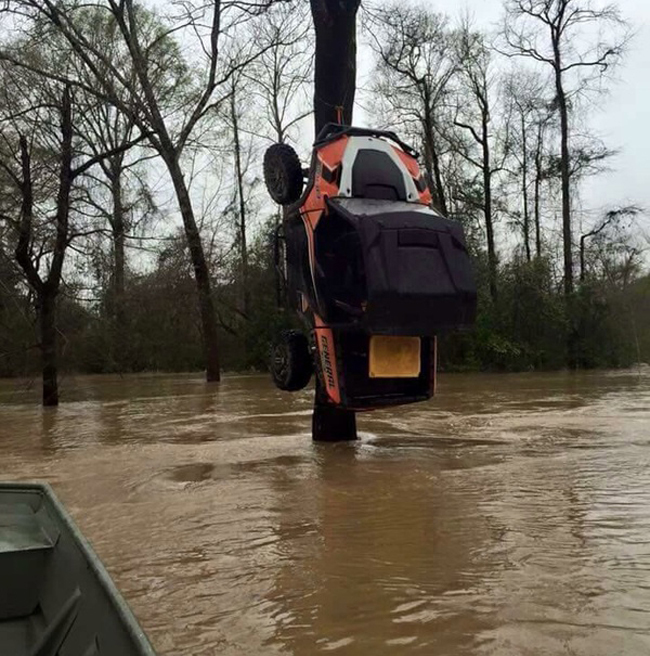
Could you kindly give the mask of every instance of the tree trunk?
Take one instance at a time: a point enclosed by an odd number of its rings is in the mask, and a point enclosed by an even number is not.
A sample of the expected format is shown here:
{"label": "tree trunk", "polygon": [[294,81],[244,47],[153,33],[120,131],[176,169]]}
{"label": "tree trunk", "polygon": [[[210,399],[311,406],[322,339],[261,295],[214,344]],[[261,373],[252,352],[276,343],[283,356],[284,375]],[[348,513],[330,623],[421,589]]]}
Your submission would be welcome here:
{"label": "tree trunk", "polygon": [[522,184],[523,206],[523,218],[524,242],[527,263],[531,261],[530,235],[528,193],[528,159],[525,117],[522,112],[521,118],[522,138],[523,147],[522,160]]}
{"label": "tree trunk", "polygon": [[56,321],[56,295],[49,286],[45,285],[39,293],[37,299],[37,310],[41,347],[42,369],[42,402],[44,406],[57,406],[59,402],[57,371],[57,344]]}
{"label": "tree trunk", "polygon": [[427,133],[427,129],[425,126],[424,151],[424,161],[427,179],[427,183],[432,195],[432,205],[444,216],[448,216],[448,211],[443,184],[439,158],[437,153],[436,144],[433,136]]}
{"label": "tree trunk", "polygon": [[542,131],[540,127],[538,134],[535,156],[535,171],[534,194],[534,211],[535,233],[535,238],[536,256],[541,258],[541,242],[540,191],[542,176],[541,154],[542,150]]}
{"label": "tree trunk", "polygon": [[569,326],[567,337],[567,364],[572,370],[578,366],[578,342],[579,336],[576,324],[576,306],[574,300],[572,236],[570,190],[570,164],[568,110],[563,85],[559,44],[556,40],[554,44],[555,64],[555,80],[561,131],[561,156],[560,160],[561,178],[562,212],[564,264],[564,290]]}
{"label": "tree trunk", "polygon": [[424,128],[425,133],[422,141],[424,155],[423,160],[425,170],[426,182],[432,196],[432,204],[434,208],[439,209],[437,199],[435,193],[435,185],[433,168],[433,164],[430,146],[426,134],[426,128]]}
{"label": "tree trunk", "polygon": [[432,136],[431,151],[431,156],[433,167],[433,173],[435,185],[435,191],[439,209],[443,216],[448,217],[448,209],[443,184],[439,158],[435,141],[435,140]]}
{"label": "tree trunk", "polygon": [[558,108],[560,117],[561,135],[561,155],[560,159],[561,179],[562,213],[564,262],[564,291],[567,298],[571,296],[574,288],[573,281],[572,234],[571,215],[570,190],[570,165],[569,142],[568,110],[562,82],[562,75],[558,62],[555,75]]}
{"label": "tree trunk", "polygon": [[111,319],[113,326],[112,336],[113,358],[116,363],[119,372],[123,372],[125,363],[126,331],[126,316],[124,304],[125,290],[125,231],[124,210],[122,201],[121,170],[121,163],[114,160],[111,164],[111,183],[112,209],[111,224],[114,258],[114,269],[113,273]]}
{"label": "tree trunk", "polygon": [[315,53],[314,95],[315,129],[317,135],[328,122],[339,122],[339,112],[343,124],[350,125],[352,121],[352,115],[356,84],[356,15],[361,0],[310,0],[316,38]]}
{"label": "tree trunk", "polygon": [[235,156],[235,170],[237,185],[237,191],[239,202],[239,232],[241,263],[241,274],[243,293],[242,297],[243,303],[243,314],[247,317],[249,316],[250,296],[250,292],[248,284],[248,260],[246,226],[246,212],[243,183],[243,175],[241,161],[241,147],[240,143],[235,98],[235,90],[233,86],[233,92],[231,96],[231,110],[233,126],[233,132]]}
{"label": "tree trunk", "polygon": [[[315,129],[317,135],[328,122],[336,122],[351,125],[356,82],[356,14],[361,0],[310,0],[316,37],[315,58],[314,95]],[[321,441],[352,440],[356,438],[355,412],[330,405],[324,398],[324,394],[317,372],[316,389],[312,422],[312,435],[314,440]]]}
{"label": "tree trunk", "polygon": [[434,133],[434,125],[430,103],[430,95],[427,87],[423,93],[425,105],[425,113],[423,125],[424,129],[425,161],[425,166],[427,173],[428,181],[428,185],[432,194],[433,206],[445,216],[448,216],[448,211],[443,184],[439,158]]}
{"label": "tree trunk", "polygon": [[325,391],[318,375],[316,377],[314,406],[312,418],[312,440],[319,442],[329,442],[352,441],[357,439],[356,413],[352,410],[327,403]]}
{"label": "tree trunk", "polygon": [[177,157],[175,153],[170,155],[165,153],[165,159],[178,200],[191,259],[194,271],[197,290],[202,331],[202,335],[206,364],[206,377],[208,382],[216,382],[220,380],[220,366],[218,344],[217,326],[208,265],[206,261],[187,186]]}
{"label": "tree trunk", "polygon": [[498,294],[497,285],[497,261],[494,234],[492,208],[491,169],[489,139],[488,125],[489,117],[485,110],[482,114],[482,142],[481,140],[483,160],[482,164],[484,191],[484,211],[487,237],[488,253],[489,281],[490,295],[493,302],[497,301]]}

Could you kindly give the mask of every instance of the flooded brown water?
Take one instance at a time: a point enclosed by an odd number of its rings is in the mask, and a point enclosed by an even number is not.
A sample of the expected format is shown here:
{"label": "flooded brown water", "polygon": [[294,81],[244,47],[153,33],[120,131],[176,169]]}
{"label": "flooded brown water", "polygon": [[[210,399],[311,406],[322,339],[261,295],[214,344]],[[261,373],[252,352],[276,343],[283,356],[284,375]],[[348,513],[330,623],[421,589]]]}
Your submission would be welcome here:
{"label": "flooded brown water", "polygon": [[314,445],[308,435],[311,393],[289,395],[275,391],[265,377],[229,377],[219,386],[206,386],[198,376],[88,377],[64,380],[63,395],[68,401],[55,410],[41,410],[34,402],[39,392],[14,382],[0,382],[0,479],[48,480],[92,543],[161,655],[311,655],[323,652],[354,656],[383,654],[630,655],[650,654],[650,371],[576,374],[442,375],[437,398],[429,403],[360,417],[361,438],[356,444]]}

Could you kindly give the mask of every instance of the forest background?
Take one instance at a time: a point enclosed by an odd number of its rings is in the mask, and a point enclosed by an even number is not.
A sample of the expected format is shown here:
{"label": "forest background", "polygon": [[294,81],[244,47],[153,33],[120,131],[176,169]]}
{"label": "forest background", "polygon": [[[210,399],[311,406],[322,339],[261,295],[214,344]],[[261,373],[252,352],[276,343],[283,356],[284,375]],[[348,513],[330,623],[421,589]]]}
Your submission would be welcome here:
{"label": "forest background", "polygon": [[[314,132],[314,25],[320,0],[139,3],[23,0],[4,2],[0,17],[0,376],[44,375],[44,401],[58,402],[57,372],[104,373],[205,370],[208,380],[218,380],[221,370],[264,370],[272,337],[295,320],[284,306],[276,240],[282,214],[266,194],[260,169],[264,151],[274,141],[293,144],[307,165]],[[619,7],[589,0],[507,0],[488,29],[476,24],[466,11],[447,17],[431,4],[351,2],[363,74],[356,90],[356,114],[364,124],[393,130],[418,149],[436,209],[464,225],[479,285],[479,315],[474,330],[440,337],[440,366],[446,370],[517,370],[627,366],[650,359],[649,222],[643,205],[626,196],[598,206],[589,200],[597,186],[606,184],[620,152],[594,128],[601,107],[614,112],[608,93],[620,87],[621,64],[636,38]]]}

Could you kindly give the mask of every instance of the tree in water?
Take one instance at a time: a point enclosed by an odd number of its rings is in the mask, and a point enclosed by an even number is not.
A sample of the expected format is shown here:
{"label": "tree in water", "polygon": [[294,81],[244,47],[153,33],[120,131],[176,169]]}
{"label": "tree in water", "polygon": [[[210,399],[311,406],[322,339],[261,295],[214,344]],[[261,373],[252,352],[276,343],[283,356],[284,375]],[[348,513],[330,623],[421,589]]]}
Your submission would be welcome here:
{"label": "tree in water", "polygon": [[126,141],[113,149],[89,155],[79,151],[79,136],[75,129],[74,112],[76,108],[70,86],[56,83],[43,83],[43,79],[21,70],[5,70],[0,120],[3,140],[9,152],[4,153],[0,167],[2,194],[2,220],[8,224],[15,236],[15,258],[33,295],[37,321],[42,364],[42,405],[55,406],[59,401],[58,378],[58,352],[57,303],[61,291],[66,255],[73,239],[73,219],[82,220],[84,199],[84,175],[102,160],[125,151],[134,145],[132,141]]}
{"label": "tree in water", "polygon": [[[361,0],[311,0],[311,6],[316,38],[314,88],[315,132],[317,136],[328,122],[351,125],[356,84],[356,16]],[[313,438],[317,440],[335,440],[356,439],[355,412],[338,408],[323,401],[322,385],[317,376],[315,401],[312,425]]]}
{"label": "tree in water", "polygon": [[[189,185],[183,170],[182,160],[201,124],[227,101],[228,83],[234,72],[243,69],[260,55],[256,42],[238,43],[239,52],[228,57],[222,57],[221,49],[224,33],[258,13],[264,13],[270,5],[241,2],[227,16],[221,1],[177,3],[178,12],[165,21],[132,0],[105,0],[94,5],[96,19],[105,21],[112,26],[118,47],[108,49],[91,38],[86,21],[85,7],[48,0],[17,0],[5,9],[33,22],[41,31],[41,37],[65,41],[76,56],[71,59],[73,73],[43,63],[36,69],[17,52],[5,48],[0,51],[0,58],[31,70],[49,79],[81,88],[128,115],[166,165],[177,200],[192,263],[197,292],[208,381],[219,381],[220,366],[216,314],[209,268]],[[197,58],[189,64],[182,56],[180,46],[170,35],[182,32],[194,41]]]}

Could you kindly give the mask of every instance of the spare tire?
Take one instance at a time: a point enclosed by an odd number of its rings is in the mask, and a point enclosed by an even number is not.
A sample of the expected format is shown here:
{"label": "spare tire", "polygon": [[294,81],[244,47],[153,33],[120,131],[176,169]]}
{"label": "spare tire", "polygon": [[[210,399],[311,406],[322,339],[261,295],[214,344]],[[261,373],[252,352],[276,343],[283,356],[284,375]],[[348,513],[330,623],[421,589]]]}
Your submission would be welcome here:
{"label": "spare tire", "polygon": [[307,386],[313,373],[314,367],[307,337],[301,332],[294,330],[286,330],[281,333],[271,349],[270,369],[273,381],[278,388],[285,391],[298,391]]}
{"label": "spare tire", "polygon": [[265,153],[263,163],[264,180],[268,191],[273,200],[279,204],[286,205],[293,203],[299,199],[302,193],[303,185],[303,171],[298,155],[290,145],[281,143],[270,146]]}

